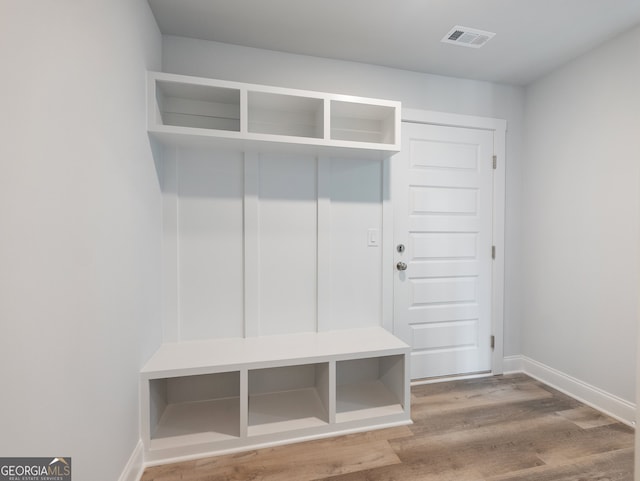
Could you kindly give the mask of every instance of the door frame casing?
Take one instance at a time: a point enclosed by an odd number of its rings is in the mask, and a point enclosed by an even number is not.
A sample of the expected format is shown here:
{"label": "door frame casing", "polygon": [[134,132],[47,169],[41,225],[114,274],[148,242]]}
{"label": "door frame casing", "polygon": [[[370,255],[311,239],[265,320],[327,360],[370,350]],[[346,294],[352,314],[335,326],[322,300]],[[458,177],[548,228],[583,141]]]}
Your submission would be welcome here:
{"label": "door frame casing", "polygon": [[[506,189],[506,138],[507,120],[484,117],[455,114],[424,110],[402,108],[401,122],[407,122],[493,131],[494,144],[493,149],[497,159],[497,165],[494,171],[493,186],[493,216],[492,239],[497,253],[492,265],[492,292],[491,325],[492,333],[495,338],[495,346],[492,354],[491,371],[493,375],[503,374],[504,344],[504,295],[505,273],[505,211]],[[393,157],[383,160],[383,203],[382,207],[383,227],[383,251],[382,302],[383,326],[392,333],[394,325],[394,251],[394,229],[391,172]]]}

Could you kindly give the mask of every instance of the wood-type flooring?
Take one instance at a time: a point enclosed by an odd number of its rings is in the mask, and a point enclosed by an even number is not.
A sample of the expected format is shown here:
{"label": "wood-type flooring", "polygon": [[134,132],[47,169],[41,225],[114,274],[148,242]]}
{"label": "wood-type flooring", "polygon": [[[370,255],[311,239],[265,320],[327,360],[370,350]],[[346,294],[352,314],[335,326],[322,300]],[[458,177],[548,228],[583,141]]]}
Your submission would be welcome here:
{"label": "wood-type flooring", "polygon": [[386,429],[147,468],[141,481],[305,481],[320,480],[343,481],[561,481],[632,481],[634,436],[632,429],[523,374],[517,374],[416,386],[412,388],[412,425]]}

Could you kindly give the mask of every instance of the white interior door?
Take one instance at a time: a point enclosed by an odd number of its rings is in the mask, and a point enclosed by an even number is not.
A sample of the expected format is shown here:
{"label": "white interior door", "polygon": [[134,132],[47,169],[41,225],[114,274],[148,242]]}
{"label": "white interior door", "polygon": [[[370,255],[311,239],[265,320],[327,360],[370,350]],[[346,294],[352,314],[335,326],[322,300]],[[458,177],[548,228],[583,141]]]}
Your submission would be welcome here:
{"label": "white interior door", "polygon": [[402,150],[393,160],[392,167],[396,257],[396,267],[394,285],[394,333],[412,347],[411,370],[412,379],[491,371],[492,228],[493,156],[493,131],[430,125],[404,122],[402,126]]}

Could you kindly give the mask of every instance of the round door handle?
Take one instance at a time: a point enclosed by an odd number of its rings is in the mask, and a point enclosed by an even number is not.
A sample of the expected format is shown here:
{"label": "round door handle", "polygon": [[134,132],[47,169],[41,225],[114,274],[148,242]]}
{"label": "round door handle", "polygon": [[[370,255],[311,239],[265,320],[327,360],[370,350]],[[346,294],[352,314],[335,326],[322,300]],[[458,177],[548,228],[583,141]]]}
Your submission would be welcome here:
{"label": "round door handle", "polygon": [[407,268],[407,264],[403,262],[398,262],[396,266],[399,271],[405,271]]}

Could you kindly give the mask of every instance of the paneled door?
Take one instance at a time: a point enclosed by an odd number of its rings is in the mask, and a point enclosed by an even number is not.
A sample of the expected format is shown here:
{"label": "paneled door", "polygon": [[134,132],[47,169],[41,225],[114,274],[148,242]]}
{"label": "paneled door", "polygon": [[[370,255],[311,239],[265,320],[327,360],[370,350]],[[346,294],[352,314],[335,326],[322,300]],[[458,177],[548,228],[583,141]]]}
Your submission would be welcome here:
{"label": "paneled door", "polygon": [[392,196],[394,207],[395,276],[394,285],[394,333],[412,347],[411,378],[416,379],[486,372],[491,370],[492,254],[493,131],[403,122],[402,128],[402,151],[392,159]]}

